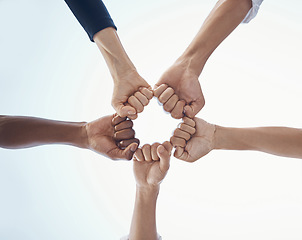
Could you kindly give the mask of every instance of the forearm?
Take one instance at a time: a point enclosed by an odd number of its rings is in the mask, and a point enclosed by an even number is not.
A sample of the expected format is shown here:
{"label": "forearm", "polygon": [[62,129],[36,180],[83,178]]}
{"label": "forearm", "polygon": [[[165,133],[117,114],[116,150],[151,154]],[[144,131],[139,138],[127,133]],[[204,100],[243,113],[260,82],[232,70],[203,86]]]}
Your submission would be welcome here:
{"label": "forearm", "polygon": [[20,148],[25,148],[48,144],[66,144],[84,148],[88,146],[86,130],[84,125],[86,123],[77,123],[57,121],[50,120],[38,118],[29,117],[9,116],[0,116],[0,147],[5,148],[15,149]]}
{"label": "forearm", "polygon": [[156,204],[157,198],[159,191],[159,186],[148,189],[141,188],[137,187],[135,204],[129,237],[129,240],[142,240],[140,239],[149,240],[157,240],[156,217]]}
{"label": "forearm", "polygon": [[123,76],[123,75],[132,71],[136,71],[135,67],[131,61],[122,45],[122,44],[115,29],[113,28],[106,28],[99,32],[94,35],[94,40],[101,52],[106,62],[114,81],[116,81]]}
{"label": "forearm", "polygon": [[191,70],[197,75],[199,76],[207,60],[212,53],[227,36],[240,24],[249,11],[252,6],[252,0],[221,0],[217,2],[214,8],[206,19],[198,33],[191,43],[180,58],[179,57],[178,61],[183,62],[188,65]]}
{"label": "forearm", "polygon": [[302,129],[289,128],[283,127],[269,127],[247,128],[228,128],[217,126],[216,127],[214,145],[214,149],[240,150],[253,150],[260,151],[276,155],[287,157],[302,158]]}

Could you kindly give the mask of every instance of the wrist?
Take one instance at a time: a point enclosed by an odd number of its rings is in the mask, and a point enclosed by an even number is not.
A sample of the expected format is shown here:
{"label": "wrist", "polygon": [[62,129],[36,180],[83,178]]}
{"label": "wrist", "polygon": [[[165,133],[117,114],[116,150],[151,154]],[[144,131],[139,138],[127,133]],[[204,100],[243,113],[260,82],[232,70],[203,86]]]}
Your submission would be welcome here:
{"label": "wrist", "polygon": [[94,40],[101,52],[106,62],[114,81],[116,81],[126,74],[130,72],[137,71],[134,65],[131,61],[122,45],[122,44],[115,29],[113,28],[107,28],[100,31],[94,35]]}
{"label": "wrist", "polygon": [[206,48],[201,46],[197,47],[193,46],[189,46],[182,55],[178,58],[176,62],[185,66],[186,66],[186,68],[198,76],[200,75],[204,67],[206,62],[210,55],[209,53],[208,55]]}
{"label": "wrist", "polygon": [[214,138],[213,143],[214,143],[213,145],[213,149],[224,149],[224,137],[226,129],[226,128],[216,125],[215,126]]}
{"label": "wrist", "polygon": [[152,196],[157,198],[157,197],[159,193],[160,186],[158,185],[139,186],[137,184],[136,189],[137,193],[142,196],[148,197],[152,197]]}
{"label": "wrist", "polygon": [[87,130],[87,123],[85,122],[81,122],[80,124],[79,122],[78,133],[78,147],[82,148],[89,149],[89,144]]}

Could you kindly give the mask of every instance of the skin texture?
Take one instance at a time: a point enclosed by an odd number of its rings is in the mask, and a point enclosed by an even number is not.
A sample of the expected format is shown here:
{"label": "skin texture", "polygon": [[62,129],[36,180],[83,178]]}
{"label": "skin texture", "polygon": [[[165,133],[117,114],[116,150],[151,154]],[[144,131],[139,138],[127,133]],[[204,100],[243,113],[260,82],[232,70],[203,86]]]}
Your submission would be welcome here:
{"label": "skin texture", "polygon": [[162,144],[156,143],[147,146],[145,145],[140,149],[137,150],[133,161],[133,167],[136,183],[136,197],[134,210],[132,220],[129,237],[130,240],[157,240],[156,219],[156,204],[159,191],[159,186],[166,175],[170,165],[170,157],[172,146],[169,142],[165,142]]}
{"label": "skin texture", "polygon": [[[192,128],[187,125],[193,126],[194,125],[189,123],[180,125],[178,129],[175,130],[171,142],[176,149],[174,156],[179,159],[189,162],[193,162],[201,158],[214,149],[235,150],[251,150],[258,151],[285,157],[298,158],[302,158],[302,129],[283,127],[267,127],[245,128],[233,128],[223,127],[211,124],[199,118],[194,118],[196,132],[193,134]],[[189,135],[191,138],[187,140]]]}
{"label": "skin texture", "polygon": [[[152,90],[150,86],[138,73],[134,65],[131,61],[122,45],[122,44],[115,29],[113,28],[107,28],[102,30],[95,34],[93,38],[95,42],[100,50],[106,62],[111,74],[114,81],[114,86],[112,100],[112,105],[116,111],[119,116],[124,117],[128,116],[131,119],[137,119],[137,113],[142,112],[145,105],[146,99],[141,99],[139,94],[132,97],[129,96],[134,95],[137,91],[141,91],[146,96],[153,95]],[[138,97],[144,104],[141,105],[136,101]],[[144,90],[140,89],[144,87]],[[149,98],[149,100],[153,97]]]}
{"label": "skin texture", "polygon": [[176,94],[179,98],[179,100],[185,100],[186,105],[177,109],[166,109],[173,114],[172,117],[177,118],[181,118],[184,114],[192,119],[205,105],[205,101],[199,81],[199,77],[208,59],[213,52],[220,44],[242,21],[252,6],[251,0],[219,0],[205,21],[197,34],[185,51],[175,62],[161,77],[155,86],[154,89],[158,88],[161,84],[166,84],[174,89]]}
{"label": "skin texture", "polygon": [[[114,160],[119,159],[124,159],[131,160],[133,155],[137,148],[139,143],[139,139],[135,139],[135,133],[132,128],[133,124],[132,121],[120,117],[115,115],[111,116],[107,116],[86,124],[85,127],[86,127],[88,142],[88,148]],[[122,146],[121,143],[125,143]]]}
{"label": "skin texture", "polygon": [[213,142],[215,129],[215,125],[210,124],[203,120],[198,118],[190,119],[185,117],[180,125],[174,132],[173,136],[171,138],[171,143],[176,149],[173,155],[177,158],[189,162],[193,162],[199,159],[209,153],[213,148]]}
{"label": "skin texture", "polygon": [[[26,148],[50,144],[65,144],[92,150],[109,158],[114,159],[126,159],[130,160],[137,148],[139,143],[138,139],[133,138],[135,134],[132,128],[132,122],[124,118],[114,115],[109,115],[88,123],[82,122],[65,122],[29,117],[4,116],[0,116],[0,147],[11,149],[15,149]],[[121,141],[128,141],[122,148],[118,148]]]}

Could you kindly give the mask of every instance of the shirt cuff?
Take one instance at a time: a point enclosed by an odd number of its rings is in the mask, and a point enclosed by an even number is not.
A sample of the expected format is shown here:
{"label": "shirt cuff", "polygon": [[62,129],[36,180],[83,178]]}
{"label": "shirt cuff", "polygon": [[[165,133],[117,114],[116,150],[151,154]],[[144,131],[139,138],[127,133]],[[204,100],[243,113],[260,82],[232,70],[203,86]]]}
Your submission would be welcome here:
{"label": "shirt cuff", "polygon": [[[129,240],[129,235],[123,237],[119,240]],[[157,235],[157,238],[158,240],[162,240],[162,237],[159,235]]]}
{"label": "shirt cuff", "polygon": [[243,23],[249,23],[257,14],[261,4],[262,4],[263,0],[252,0],[252,8],[251,8],[242,22]]}

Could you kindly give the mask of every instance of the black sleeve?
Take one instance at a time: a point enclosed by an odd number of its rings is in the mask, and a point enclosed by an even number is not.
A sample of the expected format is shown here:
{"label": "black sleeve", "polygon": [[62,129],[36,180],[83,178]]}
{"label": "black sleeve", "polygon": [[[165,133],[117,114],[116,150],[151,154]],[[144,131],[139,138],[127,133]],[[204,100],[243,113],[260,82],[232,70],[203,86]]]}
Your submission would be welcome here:
{"label": "black sleeve", "polygon": [[65,1],[79,22],[87,33],[91,41],[93,41],[93,35],[103,29],[110,27],[117,29],[109,13],[104,4],[101,0],[65,0]]}

